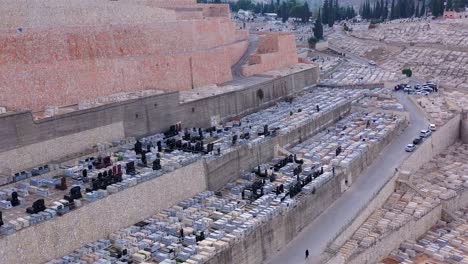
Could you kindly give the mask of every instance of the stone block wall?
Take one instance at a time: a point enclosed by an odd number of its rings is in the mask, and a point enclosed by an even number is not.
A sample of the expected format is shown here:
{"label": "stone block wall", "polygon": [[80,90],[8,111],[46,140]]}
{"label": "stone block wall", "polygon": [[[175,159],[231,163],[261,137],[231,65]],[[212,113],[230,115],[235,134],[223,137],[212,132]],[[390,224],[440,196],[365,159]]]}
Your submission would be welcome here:
{"label": "stone block wall", "polygon": [[[8,113],[0,115],[0,166],[0,170],[9,169],[13,173],[36,166],[43,165],[49,159],[57,159],[83,150],[101,142],[109,142],[115,139],[131,136],[139,137],[166,131],[170,125],[180,122],[186,127],[208,127],[212,117],[218,117],[222,120],[237,116],[242,116],[269,106],[275,102],[300,91],[305,87],[316,83],[318,78],[318,68],[310,68],[281,78],[269,79],[238,90],[185,103],[179,103],[179,92],[174,92],[150,96],[73,112],[39,120],[33,120],[31,112]],[[256,94],[261,89],[265,97],[259,98]],[[65,149],[61,148],[65,143],[75,147]]]}
{"label": "stone block wall", "polygon": [[230,18],[227,5],[199,5],[193,2],[171,2],[121,1],[95,2],[88,0],[67,2],[26,0],[12,1],[8,0],[0,11],[0,91],[0,104],[14,110],[23,109],[42,110],[47,106],[57,106],[77,103],[81,101],[123,92],[144,90],[148,88],[162,90],[184,90],[209,84],[217,84],[232,80],[231,68],[248,48],[248,31],[238,30]]}
{"label": "stone block wall", "polygon": [[251,59],[248,64],[242,67],[242,72],[244,76],[249,76],[275,69],[281,69],[298,63],[298,58],[296,49],[295,36],[291,34],[274,32],[276,33],[266,33],[259,36],[257,52],[251,56]]}
{"label": "stone block wall", "polygon": [[202,162],[198,161],[192,164],[141,184],[135,186],[84,206],[65,215],[19,231],[7,237],[0,238],[0,263],[43,263],[51,259],[60,257],[70,253],[74,250],[92,242],[107,236],[111,233],[136,223],[155,214],[161,210],[171,206],[184,199],[192,197],[206,188],[205,174]]}

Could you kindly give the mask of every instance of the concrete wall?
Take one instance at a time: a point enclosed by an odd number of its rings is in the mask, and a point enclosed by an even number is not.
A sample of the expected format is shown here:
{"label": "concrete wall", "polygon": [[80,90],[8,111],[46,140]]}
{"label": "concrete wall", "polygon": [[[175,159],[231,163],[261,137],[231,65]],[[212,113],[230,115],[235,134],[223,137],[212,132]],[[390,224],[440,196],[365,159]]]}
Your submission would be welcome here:
{"label": "concrete wall", "polygon": [[105,142],[111,140],[123,139],[124,135],[124,129],[122,121],[115,123],[77,133],[72,134],[41,142],[28,145],[0,153],[0,160],[2,164],[5,163],[12,172],[16,172],[20,171],[25,167],[31,167],[37,164],[46,164],[52,161],[57,160],[71,153],[89,152],[97,142]]}
{"label": "concrete wall", "polygon": [[[37,158],[45,152],[51,154],[47,158],[58,159],[64,154],[72,154],[97,143],[130,136],[139,137],[165,131],[173,124],[180,121],[184,127],[191,127],[195,126],[208,127],[213,116],[218,116],[221,120],[235,116],[241,116],[271,105],[275,102],[300,91],[305,87],[316,83],[318,78],[318,68],[312,68],[283,77],[264,81],[242,89],[185,103],[179,103],[179,92],[174,92],[150,96],[73,112],[44,119],[37,121],[33,120],[31,112],[8,113],[0,115],[0,169],[10,169],[14,172],[40,165],[48,160]],[[81,141],[83,146],[77,146],[66,151],[69,153],[63,153],[63,143],[74,144],[71,140],[77,142]],[[22,150],[27,150],[28,157],[36,157],[22,161],[23,156]],[[259,98],[256,92],[261,89],[265,97]],[[53,140],[60,138],[66,141]]]}
{"label": "concrete wall", "polygon": [[227,183],[236,179],[244,172],[249,171],[253,168],[263,163],[269,162],[275,155],[275,145],[284,146],[289,144],[293,145],[316,133],[337,121],[341,117],[347,114],[351,108],[351,103],[348,102],[327,113],[324,113],[317,118],[301,126],[294,129],[286,135],[278,135],[277,137],[268,139],[258,144],[250,146],[246,145],[241,146],[229,153],[215,160],[206,160],[208,188],[214,190],[221,188]]}
{"label": "concrete wall", "polygon": [[0,239],[0,263],[41,263],[70,253],[74,250],[87,244],[107,236],[111,233],[136,223],[184,199],[189,198],[206,189],[206,183],[203,163],[199,161],[170,173],[143,183],[84,206],[65,215],[19,231],[7,237]]}
{"label": "concrete wall", "polygon": [[468,111],[463,111],[461,114],[461,120],[460,133],[460,137],[462,141],[464,144],[468,144]]}
{"label": "concrete wall", "polygon": [[[335,238],[330,246],[332,248],[338,248],[342,246],[347,240],[351,238],[354,233],[367,219],[374,211],[377,208],[381,208],[388,198],[395,190],[396,180],[398,179],[398,175],[396,173],[376,194],[369,202],[365,207],[351,222],[347,224],[345,229]],[[330,261],[326,263],[333,263],[333,261]],[[340,257],[339,254],[336,256]]]}

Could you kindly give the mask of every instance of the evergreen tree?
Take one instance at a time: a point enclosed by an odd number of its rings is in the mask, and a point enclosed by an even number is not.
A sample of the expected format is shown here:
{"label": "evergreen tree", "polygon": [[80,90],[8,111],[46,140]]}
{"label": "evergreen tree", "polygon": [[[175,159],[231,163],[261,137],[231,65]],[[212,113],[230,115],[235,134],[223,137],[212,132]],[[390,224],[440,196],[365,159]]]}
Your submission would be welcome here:
{"label": "evergreen tree", "polygon": [[388,0],[386,0],[385,3],[383,11],[383,17],[384,19],[388,19],[389,10],[388,9]]}
{"label": "evergreen tree", "polygon": [[319,8],[318,15],[315,21],[314,26],[313,33],[314,31],[314,37],[319,40],[322,39],[323,39],[323,32],[322,19],[320,11],[320,9]]}
{"label": "evergreen tree", "polygon": [[414,1],[409,1],[408,6],[409,4],[409,12],[407,12],[407,17],[411,17],[415,15],[415,5]]}
{"label": "evergreen tree", "polygon": [[340,13],[339,15],[340,9],[338,1],[339,0],[335,0],[335,3],[333,9],[334,7],[334,21],[338,21],[342,19],[340,19]]}
{"label": "evergreen tree", "polygon": [[452,0],[447,0],[446,6],[446,10],[450,10],[454,7],[453,6]]}
{"label": "evergreen tree", "polygon": [[396,18],[395,9],[395,0],[392,0],[391,7],[390,15],[390,19],[394,19]]}
{"label": "evergreen tree", "polygon": [[[323,13],[321,17],[322,24],[323,23],[325,24],[328,23],[328,18],[329,10],[328,12],[329,6],[328,0],[324,0],[322,9],[322,13]],[[320,16],[320,12],[319,10],[319,14]]]}
{"label": "evergreen tree", "polygon": [[334,14],[334,4],[333,0],[329,0],[328,3],[328,18],[327,23],[329,27],[332,27],[334,22],[335,17]]}
{"label": "evergreen tree", "polygon": [[419,15],[420,13],[420,17],[426,16],[425,15],[425,0],[422,0],[421,5],[421,9]]}

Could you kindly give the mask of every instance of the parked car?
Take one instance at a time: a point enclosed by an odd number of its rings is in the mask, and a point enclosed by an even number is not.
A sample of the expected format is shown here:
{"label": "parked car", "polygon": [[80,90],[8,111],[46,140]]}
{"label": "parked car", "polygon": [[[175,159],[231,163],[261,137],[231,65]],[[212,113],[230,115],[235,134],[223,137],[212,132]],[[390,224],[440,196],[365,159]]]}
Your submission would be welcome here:
{"label": "parked car", "polygon": [[369,61],[368,64],[372,66],[376,66],[377,64],[373,61]]}
{"label": "parked car", "polygon": [[416,146],[413,144],[409,144],[405,147],[405,151],[407,152],[411,152],[415,150]]}
{"label": "parked car", "polygon": [[413,140],[413,144],[416,145],[420,144],[423,140],[421,139],[423,138],[416,138]]}
{"label": "parked car", "polygon": [[434,124],[430,124],[429,126],[429,130],[434,131],[436,131],[436,125]]}
{"label": "parked car", "polygon": [[421,130],[420,133],[420,138],[426,138],[430,136],[431,134],[431,130]]}

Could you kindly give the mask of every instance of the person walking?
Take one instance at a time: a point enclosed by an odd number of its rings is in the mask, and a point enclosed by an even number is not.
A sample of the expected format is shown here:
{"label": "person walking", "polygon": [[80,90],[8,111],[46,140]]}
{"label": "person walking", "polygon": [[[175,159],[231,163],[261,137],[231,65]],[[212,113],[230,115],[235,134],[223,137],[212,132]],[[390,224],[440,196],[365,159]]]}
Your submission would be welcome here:
{"label": "person walking", "polygon": [[309,255],[309,253],[308,249],[306,249],[305,254],[305,258],[308,259]]}

